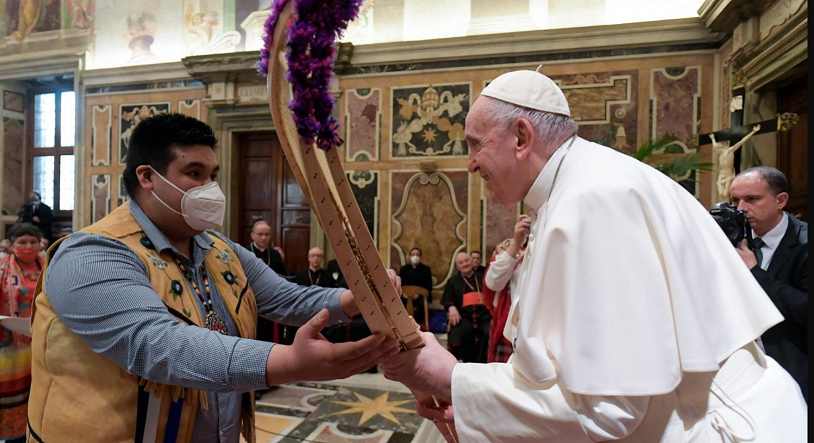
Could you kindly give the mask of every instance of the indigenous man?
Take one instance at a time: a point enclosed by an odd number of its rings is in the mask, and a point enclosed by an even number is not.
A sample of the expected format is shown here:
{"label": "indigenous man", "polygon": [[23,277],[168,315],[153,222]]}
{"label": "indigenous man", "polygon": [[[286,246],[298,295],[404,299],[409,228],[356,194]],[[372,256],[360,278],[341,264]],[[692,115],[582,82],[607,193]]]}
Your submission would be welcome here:
{"label": "indigenous man", "polygon": [[480,174],[494,201],[511,207],[523,200],[533,219],[520,279],[504,333],[515,346],[510,362],[481,365],[459,363],[428,334],[423,334],[427,346],[395,356],[382,365],[386,376],[420,391],[452,401],[436,409],[419,406],[419,413],[431,419],[454,420],[461,442],[586,442],[621,440],[628,442],[802,442],[807,440],[807,409],[799,388],[789,374],[756,346],[755,339],[783,319],[703,206],[673,180],[641,162],[609,148],[580,139],[564,95],[553,81],[536,71],[515,71],[500,76],[487,86],[468,113],[465,132],[469,148],[469,172]]}
{"label": "indigenous man", "polygon": [[[161,114],[141,121],[131,136],[124,181],[130,201],[101,220],[51,247],[44,277],[40,279],[32,317],[32,385],[28,413],[30,442],[100,443],[134,441],[238,443],[242,431],[246,441],[254,441],[254,390],[289,382],[340,378],[364,371],[388,353],[397,350],[397,342],[374,336],[354,343],[329,344],[318,333],[329,322],[345,321],[359,312],[349,290],[299,287],[281,278],[251,252],[209,229],[222,225],[226,200],[216,181],[219,168],[214,150],[216,139],[209,125],[180,114]],[[253,340],[258,314],[275,321],[303,325],[291,346]]]}

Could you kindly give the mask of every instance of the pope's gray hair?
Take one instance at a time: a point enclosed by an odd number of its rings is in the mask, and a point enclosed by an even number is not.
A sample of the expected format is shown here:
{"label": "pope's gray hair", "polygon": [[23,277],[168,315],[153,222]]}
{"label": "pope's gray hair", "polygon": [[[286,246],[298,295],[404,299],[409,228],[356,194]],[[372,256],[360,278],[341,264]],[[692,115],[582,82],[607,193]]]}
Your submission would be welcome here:
{"label": "pope's gray hair", "polygon": [[504,130],[509,128],[518,118],[523,118],[529,121],[537,134],[548,149],[556,149],[568,138],[577,133],[578,129],[577,123],[569,117],[564,115],[541,111],[519,106],[496,99],[489,99],[488,104],[488,110],[497,124],[502,125]]}

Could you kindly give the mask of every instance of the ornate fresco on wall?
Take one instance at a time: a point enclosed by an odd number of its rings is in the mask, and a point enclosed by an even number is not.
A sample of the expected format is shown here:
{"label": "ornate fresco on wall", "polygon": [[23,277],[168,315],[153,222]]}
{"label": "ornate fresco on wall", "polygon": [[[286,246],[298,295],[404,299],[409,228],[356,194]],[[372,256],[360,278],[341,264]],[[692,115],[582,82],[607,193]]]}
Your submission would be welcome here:
{"label": "ornate fresco on wall", "polygon": [[163,113],[170,112],[170,102],[163,103],[154,103],[121,105],[119,111],[120,118],[119,153],[119,164],[124,165],[125,163],[130,137],[135,127],[143,120],[151,116]]}
{"label": "ornate fresco on wall", "polygon": [[92,107],[91,160],[91,166],[109,166],[111,161],[112,141],[112,128],[113,118],[111,105],[97,105]]}
{"label": "ornate fresco on wall", "polygon": [[15,118],[3,117],[3,136],[2,159],[3,165],[2,210],[9,215],[16,215],[25,200],[23,184],[23,176],[25,133],[24,120]]}
{"label": "ornate fresco on wall", "polygon": [[371,89],[353,89],[345,91],[345,161],[375,161],[379,159],[381,114],[382,107],[381,98],[382,89],[378,88]]}
{"label": "ornate fresco on wall", "polygon": [[454,257],[460,250],[466,250],[468,201],[468,171],[441,171],[428,174],[420,172],[393,172],[391,176],[391,246],[390,267],[397,268],[405,263],[405,256],[412,247],[419,247],[422,251],[422,262],[431,267],[435,287],[442,287],[455,270]]}
{"label": "ornate fresco on wall", "polygon": [[471,83],[441,85],[440,84],[404,87],[395,87],[391,89],[392,103],[391,131],[392,137],[392,155],[394,159],[445,156],[464,156],[468,154],[464,133],[464,123],[470,107]]}
{"label": "ornate fresco on wall", "polygon": [[346,172],[353,193],[356,199],[370,233],[374,240],[375,245],[378,241],[378,226],[379,179],[380,171],[357,170]]}
{"label": "ornate fresco on wall", "polygon": [[91,224],[100,220],[108,214],[111,210],[111,178],[110,174],[93,174],[91,177],[91,190],[92,194],[91,203]]}
{"label": "ornate fresco on wall", "polygon": [[67,1],[43,0],[5,0],[5,11],[2,11],[6,17],[6,21],[4,35],[10,35],[15,41],[21,41],[35,33],[59,30],[61,28],[62,16],[62,3]]}

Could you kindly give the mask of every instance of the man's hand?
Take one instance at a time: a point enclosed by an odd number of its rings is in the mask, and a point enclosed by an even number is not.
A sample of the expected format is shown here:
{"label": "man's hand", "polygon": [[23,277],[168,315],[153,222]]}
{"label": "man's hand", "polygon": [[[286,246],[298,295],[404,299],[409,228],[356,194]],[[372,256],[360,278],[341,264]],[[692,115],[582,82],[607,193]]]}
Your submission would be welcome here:
{"label": "man's hand", "polygon": [[448,314],[449,325],[453,326],[457,325],[460,321],[461,320],[461,316],[459,312],[455,306],[450,306]]}
{"label": "man's hand", "polygon": [[397,339],[388,339],[380,334],[373,335],[358,341],[334,344],[327,341],[319,332],[328,324],[329,316],[328,310],[322,310],[307,323],[301,327],[296,334],[293,344],[289,346],[278,344],[273,347],[268,357],[266,369],[266,382],[269,386],[300,381],[319,381],[341,379],[363,372],[384,360],[397,354],[400,348]]}
{"label": "man's hand", "polygon": [[750,250],[747,245],[747,241],[743,240],[740,245],[736,250],[746,265],[750,270],[759,265],[757,262],[757,259],[753,251]]}
{"label": "man's hand", "polygon": [[[439,397],[439,400],[449,400],[451,396],[451,378],[453,369],[457,362],[456,358],[439,344],[432,333],[424,332],[422,336],[425,346],[421,348],[405,351],[388,359],[379,366],[383,369],[385,378],[403,383],[409,388]],[[447,417],[451,418],[451,411]]]}
{"label": "man's hand", "polygon": [[517,220],[512,241],[506,252],[513,258],[516,258],[523,244],[528,236],[529,236],[531,224],[531,218],[527,215],[520,215]]}

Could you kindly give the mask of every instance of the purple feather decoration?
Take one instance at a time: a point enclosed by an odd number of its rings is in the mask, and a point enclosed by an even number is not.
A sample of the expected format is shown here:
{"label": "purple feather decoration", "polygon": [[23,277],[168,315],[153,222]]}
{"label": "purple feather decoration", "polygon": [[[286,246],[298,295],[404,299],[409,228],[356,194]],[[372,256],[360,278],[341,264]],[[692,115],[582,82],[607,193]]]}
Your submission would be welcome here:
{"label": "purple feather decoration", "polygon": [[[288,38],[286,56],[289,70],[286,78],[292,84],[293,98],[289,105],[301,139],[308,144],[316,143],[319,148],[328,150],[342,143],[338,133],[339,125],[333,114],[335,100],[330,91],[330,85],[333,74],[333,61],[336,54],[335,41],[356,16],[364,0],[290,0],[295,2],[295,19],[288,25],[287,34]],[[288,0],[275,0],[265,26],[264,47],[261,51],[261,59],[258,65],[258,72],[267,76],[269,63],[269,48],[272,44],[272,36],[281,10]]]}

